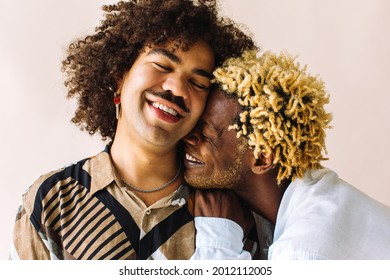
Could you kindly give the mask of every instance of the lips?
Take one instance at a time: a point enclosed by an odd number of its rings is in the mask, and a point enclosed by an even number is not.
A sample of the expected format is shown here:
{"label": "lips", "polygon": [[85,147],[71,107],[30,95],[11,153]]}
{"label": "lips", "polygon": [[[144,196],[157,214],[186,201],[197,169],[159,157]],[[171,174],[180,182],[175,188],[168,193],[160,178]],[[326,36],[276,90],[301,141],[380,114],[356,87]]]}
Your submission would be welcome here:
{"label": "lips", "polygon": [[163,111],[166,113],[176,117],[177,115],[178,117],[178,112],[172,108],[170,108],[162,104],[157,102],[153,102],[151,105],[154,107]]}
{"label": "lips", "polygon": [[145,91],[145,98],[149,105],[153,107],[170,116],[177,118],[184,118],[189,114],[189,110],[185,109],[185,111],[182,107],[186,108],[183,104],[181,107],[177,99],[180,99],[177,97],[171,97],[171,99],[177,98],[174,100],[169,100],[162,97],[162,95],[164,94],[148,90],[150,91]]}
{"label": "lips", "polygon": [[192,155],[193,154],[186,153],[185,156],[186,163],[192,166],[195,165],[204,165],[204,162],[203,162],[199,159]]}

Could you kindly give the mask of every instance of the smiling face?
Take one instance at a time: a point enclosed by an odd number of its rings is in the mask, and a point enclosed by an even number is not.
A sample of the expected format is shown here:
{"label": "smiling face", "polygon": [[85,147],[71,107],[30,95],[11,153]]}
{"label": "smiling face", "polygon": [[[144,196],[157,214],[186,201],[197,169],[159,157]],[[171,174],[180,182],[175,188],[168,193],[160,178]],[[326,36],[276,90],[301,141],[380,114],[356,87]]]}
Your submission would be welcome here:
{"label": "smiling face", "polygon": [[186,181],[192,186],[199,188],[225,188],[234,189],[245,173],[248,167],[246,159],[246,155],[248,151],[247,146],[243,144],[241,139],[237,139],[235,130],[228,130],[229,125],[233,124],[234,118],[240,113],[240,106],[237,101],[226,97],[220,90],[214,90],[210,95],[205,111],[198,124],[192,132],[184,138],[186,154],[185,159],[186,170],[185,175]]}
{"label": "smiling face", "polygon": [[145,48],[124,78],[121,88],[121,113],[119,118],[116,137],[125,136],[133,141],[139,141],[163,147],[172,148],[183,137],[190,132],[203,112],[209,90],[211,74],[214,67],[214,56],[212,51],[206,43],[198,42],[187,51],[179,49],[172,51],[173,43],[163,47],[156,46]]}

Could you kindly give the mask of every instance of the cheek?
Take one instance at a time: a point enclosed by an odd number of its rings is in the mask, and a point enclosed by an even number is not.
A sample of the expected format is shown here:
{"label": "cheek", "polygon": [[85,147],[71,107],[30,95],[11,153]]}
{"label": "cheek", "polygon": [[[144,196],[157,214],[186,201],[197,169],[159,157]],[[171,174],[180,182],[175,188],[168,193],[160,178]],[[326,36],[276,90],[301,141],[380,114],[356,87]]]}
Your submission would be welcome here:
{"label": "cheek", "polygon": [[[217,162],[215,164],[217,168],[218,169],[222,170],[226,170],[230,168],[232,164],[235,160],[234,158],[229,157],[224,154],[223,156],[219,157]],[[229,151],[224,151],[227,153],[229,153]]]}
{"label": "cheek", "polygon": [[154,72],[145,67],[139,67],[137,68],[132,68],[128,74],[126,75],[123,86],[122,91],[127,92],[129,92],[137,90],[143,90],[146,88],[151,86],[151,83],[157,81],[158,78]]}
{"label": "cheek", "polygon": [[215,145],[217,146],[214,150],[214,156],[213,154],[215,168],[223,170],[227,170],[232,167],[233,163],[239,158],[241,158],[236,145],[236,140],[234,139],[225,139],[217,144]]}
{"label": "cheek", "polygon": [[196,93],[191,96],[191,104],[192,114],[196,120],[198,120],[202,114],[205,108],[207,99],[207,94],[203,93]]}
{"label": "cheek", "polygon": [[225,165],[223,164],[225,160],[221,157],[220,151],[216,151],[210,147],[211,146],[206,144],[204,148],[200,150],[201,154],[206,165],[206,168],[210,173],[217,169],[221,168]]}
{"label": "cheek", "polygon": [[207,95],[201,96],[200,97],[198,92],[198,96],[191,96],[191,100],[190,109],[191,113],[189,118],[185,125],[186,128],[184,132],[183,137],[189,133],[195,126],[201,117],[205,107],[207,99]]}

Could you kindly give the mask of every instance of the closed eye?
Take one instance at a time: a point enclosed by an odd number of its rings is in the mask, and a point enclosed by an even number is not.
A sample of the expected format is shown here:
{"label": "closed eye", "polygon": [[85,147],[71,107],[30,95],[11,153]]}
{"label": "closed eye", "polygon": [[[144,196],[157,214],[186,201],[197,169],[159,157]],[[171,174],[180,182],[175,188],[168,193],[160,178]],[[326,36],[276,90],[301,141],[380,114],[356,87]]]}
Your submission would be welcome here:
{"label": "closed eye", "polygon": [[162,64],[154,62],[154,65],[161,70],[168,72],[172,71],[171,70],[171,68]]}
{"label": "closed eye", "polygon": [[209,87],[194,81],[190,81],[191,84],[199,90],[202,91],[208,91],[209,89]]}

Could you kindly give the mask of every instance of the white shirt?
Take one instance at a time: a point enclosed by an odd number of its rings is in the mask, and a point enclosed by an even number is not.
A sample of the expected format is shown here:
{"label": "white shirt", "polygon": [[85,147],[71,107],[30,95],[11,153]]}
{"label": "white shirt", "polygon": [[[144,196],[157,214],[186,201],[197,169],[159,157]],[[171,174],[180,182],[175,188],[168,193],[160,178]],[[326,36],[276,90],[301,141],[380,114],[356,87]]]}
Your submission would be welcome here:
{"label": "white shirt", "polygon": [[372,199],[354,187],[340,179],[336,173],[328,169],[322,169],[306,172],[304,178],[295,180],[288,187],[282,199],[276,222],[273,243],[269,249],[269,259],[349,259],[353,260],[362,259],[390,259],[390,208]]}
{"label": "white shirt", "polygon": [[204,217],[195,217],[196,237],[196,250],[190,260],[212,259],[217,260],[239,259],[246,260],[251,259],[251,254],[243,249],[243,230],[238,224],[230,220],[222,218]]}

